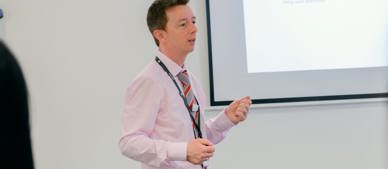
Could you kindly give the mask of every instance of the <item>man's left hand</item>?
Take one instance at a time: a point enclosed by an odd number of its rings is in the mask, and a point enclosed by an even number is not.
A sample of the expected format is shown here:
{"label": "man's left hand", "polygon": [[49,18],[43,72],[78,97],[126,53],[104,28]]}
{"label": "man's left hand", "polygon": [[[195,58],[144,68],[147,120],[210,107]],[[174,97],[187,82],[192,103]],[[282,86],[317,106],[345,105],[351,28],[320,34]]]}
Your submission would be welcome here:
{"label": "man's left hand", "polygon": [[249,108],[252,102],[249,96],[246,96],[246,97],[239,99],[233,101],[225,110],[226,115],[234,124],[238,124],[240,122],[245,120],[249,111]]}

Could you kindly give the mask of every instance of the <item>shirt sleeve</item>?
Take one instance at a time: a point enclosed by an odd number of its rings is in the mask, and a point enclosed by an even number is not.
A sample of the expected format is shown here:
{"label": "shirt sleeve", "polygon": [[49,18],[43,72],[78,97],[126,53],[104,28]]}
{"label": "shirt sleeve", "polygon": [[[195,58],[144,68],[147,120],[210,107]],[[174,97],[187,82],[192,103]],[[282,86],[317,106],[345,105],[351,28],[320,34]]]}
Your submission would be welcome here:
{"label": "shirt sleeve", "polygon": [[224,109],[222,112],[218,113],[218,115],[206,121],[206,130],[208,139],[213,143],[216,144],[223,140],[225,137],[227,133],[234,125],[232,121],[226,116],[225,111]]}
{"label": "shirt sleeve", "polygon": [[140,77],[131,83],[126,92],[124,110],[122,120],[123,126],[121,138],[119,142],[119,147],[123,155],[148,165],[157,167],[169,161],[181,161],[186,160],[186,150],[187,142],[170,142],[162,140],[158,140],[150,138],[150,134],[152,133],[158,114],[160,105],[163,97],[163,89],[155,81],[150,78],[144,77]]}
{"label": "shirt sleeve", "polygon": [[[227,133],[234,125],[232,121],[226,116],[225,111],[226,110],[222,110],[218,115],[213,118],[210,119],[205,122],[205,128],[207,139],[216,144],[223,140],[225,137]],[[206,99],[205,93],[202,88],[200,83],[198,82],[196,77],[194,75],[190,74],[196,87],[195,89],[196,89],[201,107],[205,107]]]}

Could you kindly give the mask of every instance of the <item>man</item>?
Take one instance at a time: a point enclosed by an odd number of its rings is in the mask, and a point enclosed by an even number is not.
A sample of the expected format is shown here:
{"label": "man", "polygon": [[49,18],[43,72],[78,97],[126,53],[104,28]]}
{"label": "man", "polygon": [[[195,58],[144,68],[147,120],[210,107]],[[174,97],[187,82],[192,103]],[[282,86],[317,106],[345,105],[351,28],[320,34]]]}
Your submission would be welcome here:
{"label": "man", "polygon": [[214,145],[222,140],[229,129],[245,119],[251,103],[249,96],[236,100],[214,118],[204,122],[203,111],[206,104],[205,95],[197,80],[187,70],[184,64],[188,54],[193,51],[196,38],[197,29],[195,25],[196,19],[191,9],[187,6],[188,0],[157,0],[149,7],[147,18],[147,24],[159,49],[157,56],[131,83],[126,94],[123,118],[123,132],[119,144],[122,153],[128,157],[141,162],[143,169],[198,169],[207,167],[207,160],[212,157],[215,150]]}

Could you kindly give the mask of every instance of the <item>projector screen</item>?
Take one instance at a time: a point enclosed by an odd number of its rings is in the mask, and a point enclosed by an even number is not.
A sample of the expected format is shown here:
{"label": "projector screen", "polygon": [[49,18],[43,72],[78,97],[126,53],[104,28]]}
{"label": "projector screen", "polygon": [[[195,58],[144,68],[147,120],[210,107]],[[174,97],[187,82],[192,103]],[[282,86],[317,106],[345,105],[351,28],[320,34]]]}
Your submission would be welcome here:
{"label": "projector screen", "polygon": [[224,105],[237,98],[247,95],[251,96],[254,103],[271,103],[348,99],[388,97],[388,0],[372,0],[368,1],[354,0],[245,0],[238,1],[232,0],[207,0],[208,38],[209,50],[211,105]]}

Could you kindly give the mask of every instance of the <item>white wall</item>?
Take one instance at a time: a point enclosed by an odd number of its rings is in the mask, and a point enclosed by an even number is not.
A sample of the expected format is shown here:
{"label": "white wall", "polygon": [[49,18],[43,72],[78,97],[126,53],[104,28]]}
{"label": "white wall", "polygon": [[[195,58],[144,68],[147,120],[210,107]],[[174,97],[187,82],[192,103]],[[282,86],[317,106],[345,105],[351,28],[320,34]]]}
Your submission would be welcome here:
{"label": "white wall", "polygon": [[[33,1],[21,0],[1,0],[0,5],[6,15],[0,22],[0,34],[7,42],[19,59],[26,75],[31,97],[32,128],[35,160],[37,169],[98,169],[115,168],[120,169],[139,168],[139,164],[122,156],[117,147],[120,130],[120,117],[123,104],[124,90],[131,79],[152,59],[155,46],[146,26],[146,11],[152,0],[116,0],[112,1],[92,0],[37,0]],[[388,147],[388,106],[386,100],[364,102],[293,106],[274,106],[253,108],[246,122],[231,130],[227,139],[216,147],[216,155],[211,161],[212,168],[225,169],[239,168],[292,169],[328,168],[337,169],[349,168],[356,169],[388,169]],[[197,16],[199,32],[196,49],[188,60],[188,65],[202,81],[207,93],[209,93],[206,28],[205,5],[204,1],[192,0],[191,5]],[[208,116],[213,116],[217,110],[211,109]]]}
{"label": "white wall", "polygon": [[213,160],[217,168],[254,168],[277,169],[351,169],[388,169],[387,158],[387,113],[388,107],[386,102],[359,102],[358,103],[300,106],[292,106],[259,108],[252,111],[247,121],[243,124],[233,129],[230,133],[228,139],[218,145],[216,151],[217,154]]}

